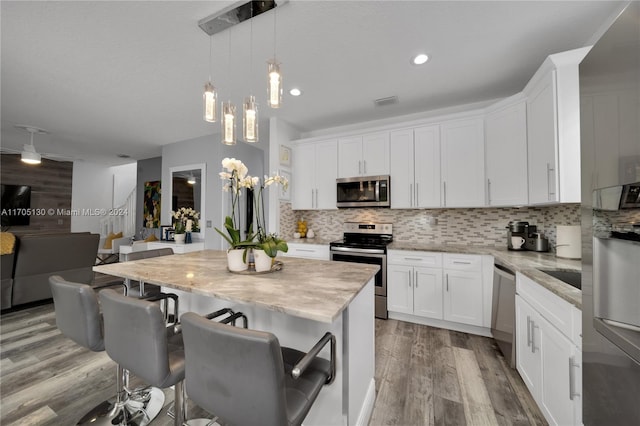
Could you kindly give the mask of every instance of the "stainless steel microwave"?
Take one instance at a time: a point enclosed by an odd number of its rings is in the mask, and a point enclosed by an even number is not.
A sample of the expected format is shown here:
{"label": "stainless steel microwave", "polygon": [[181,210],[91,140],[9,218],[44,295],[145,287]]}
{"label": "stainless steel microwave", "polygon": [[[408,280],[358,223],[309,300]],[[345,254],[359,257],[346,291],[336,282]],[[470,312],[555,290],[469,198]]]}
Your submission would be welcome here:
{"label": "stainless steel microwave", "polygon": [[390,175],[383,175],[381,176],[355,177],[349,178],[340,178],[336,180],[337,188],[337,208],[358,207],[390,207]]}

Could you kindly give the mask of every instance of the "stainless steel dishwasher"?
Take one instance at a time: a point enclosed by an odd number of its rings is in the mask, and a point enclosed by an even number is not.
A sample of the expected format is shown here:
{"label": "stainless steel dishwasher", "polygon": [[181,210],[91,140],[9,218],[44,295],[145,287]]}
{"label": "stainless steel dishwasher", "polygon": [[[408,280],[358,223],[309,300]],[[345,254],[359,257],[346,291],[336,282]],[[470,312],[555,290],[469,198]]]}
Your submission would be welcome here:
{"label": "stainless steel dishwasher", "polygon": [[515,368],[515,299],[516,292],[515,273],[503,265],[495,262],[494,269],[491,328],[492,334],[505,358],[511,368]]}

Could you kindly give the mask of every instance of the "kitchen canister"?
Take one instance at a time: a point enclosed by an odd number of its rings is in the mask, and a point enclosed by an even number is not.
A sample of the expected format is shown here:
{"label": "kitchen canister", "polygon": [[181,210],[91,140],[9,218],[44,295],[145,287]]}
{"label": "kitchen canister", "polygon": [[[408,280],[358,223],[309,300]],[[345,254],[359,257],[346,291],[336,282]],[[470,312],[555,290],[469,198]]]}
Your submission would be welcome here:
{"label": "kitchen canister", "polygon": [[557,236],[556,241],[556,256],[561,258],[572,259],[581,259],[582,248],[581,245],[581,225],[556,225],[556,232]]}

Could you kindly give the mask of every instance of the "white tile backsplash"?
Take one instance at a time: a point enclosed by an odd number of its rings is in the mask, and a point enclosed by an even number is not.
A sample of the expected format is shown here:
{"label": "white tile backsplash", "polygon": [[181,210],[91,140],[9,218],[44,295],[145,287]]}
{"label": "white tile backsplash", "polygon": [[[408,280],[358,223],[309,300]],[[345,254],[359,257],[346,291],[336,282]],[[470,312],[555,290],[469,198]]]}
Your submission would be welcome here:
{"label": "white tile backsplash", "polygon": [[[537,225],[538,229],[548,238],[550,247],[555,245],[556,238],[555,225],[580,225],[580,204],[566,204],[546,207],[449,209],[414,209],[402,210],[378,208],[374,209],[345,209],[325,211],[292,211],[290,203],[280,202],[280,224],[281,236],[288,239],[293,237],[297,221],[303,218],[318,237],[328,240],[340,239],[342,235],[342,223],[350,221],[364,221],[394,223],[394,240],[418,243],[480,245],[502,247],[506,246],[507,225],[509,221],[525,221]],[[435,218],[438,224],[430,225],[430,218]]]}

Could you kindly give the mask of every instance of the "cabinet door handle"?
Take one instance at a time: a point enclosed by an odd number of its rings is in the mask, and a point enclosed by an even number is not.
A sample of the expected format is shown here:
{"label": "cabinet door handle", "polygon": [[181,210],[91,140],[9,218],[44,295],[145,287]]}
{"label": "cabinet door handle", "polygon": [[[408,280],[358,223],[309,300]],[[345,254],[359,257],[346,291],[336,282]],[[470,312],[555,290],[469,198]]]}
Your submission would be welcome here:
{"label": "cabinet door handle", "polygon": [[368,173],[367,172],[367,169],[366,160],[363,161],[364,167],[363,166],[364,174]]}
{"label": "cabinet door handle", "polygon": [[415,185],[415,207],[419,207],[419,192],[418,187],[419,189],[419,183],[416,182]]}
{"label": "cabinet door handle", "polygon": [[489,179],[487,179],[487,194],[488,204],[491,205],[491,180]]}
{"label": "cabinet door handle", "polygon": [[318,197],[318,193],[319,191],[316,187],[315,194],[315,208],[319,208]]}
{"label": "cabinet door handle", "polygon": [[538,328],[538,327],[532,319],[531,322],[531,350],[534,355],[536,350],[535,341],[535,329]]}
{"label": "cabinet door handle", "polygon": [[409,286],[411,289],[412,285],[412,277],[413,279],[411,272],[409,272]]}
{"label": "cabinet door handle", "polygon": [[362,175],[362,161],[358,161],[359,165],[359,175]]}
{"label": "cabinet door handle", "polygon": [[469,261],[455,261],[455,260],[451,263],[456,264],[460,264],[469,265],[472,263]]}
{"label": "cabinet door handle", "polygon": [[414,271],[414,278],[415,288],[418,288],[418,276],[417,271]]}
{"label": "cabinet door handle", "polygon": [[580,367],[575,361],[574,357],[572,356],[570,357],[569,358],[569,399],[573,401],[574,397],[579,396],[580,396],[580,393],[577,393],[575,389],[575,377],[574,368],[580,368]]}
{"label": "cabinet door handle", "polygon": [[443,206],[446,207],[447,203],[446,185],[446,181],[444,181],[443,184]]}
{"label": "cabinet door handle", "polygon": [[445,275],[446,286],[446,290],[448,293],[449,289],[449,283],[448,274]]}
{"label": "cabinet door handle", "polygon": [[531,345],[531,320],[529,316],[527,316],[527,346],[530,347]]}
{"label": "cabinet door handle", "polygon": [[413,185],[411,184],[409,184],[410,188],[409,192],[410,196],[410,206],[413,207],[414,207],[413,200]]}
{"label": "cabinet door handle", "polygon": [[555,190],[552,192],[550,187],[551,183],[551,173],[556,171],[555,170],[551,165],[550,163],[547,163],[547,181],[548,195],[548,199],[549,201],[553,201],[553,195],[555,198]]}
{"label": "cabinet door handle", "polygon": [[421,258],[416,258],[404,257],[404,260],[411,261],[423,261],[423,259]]}

